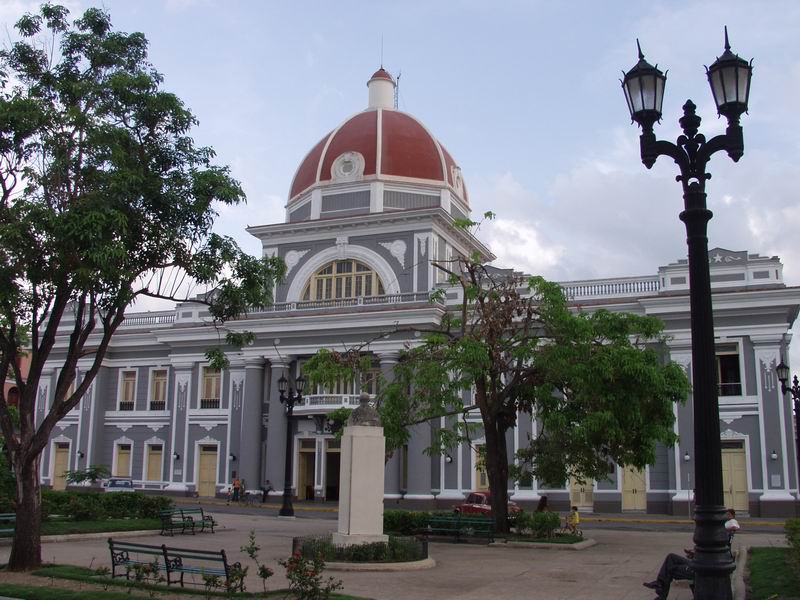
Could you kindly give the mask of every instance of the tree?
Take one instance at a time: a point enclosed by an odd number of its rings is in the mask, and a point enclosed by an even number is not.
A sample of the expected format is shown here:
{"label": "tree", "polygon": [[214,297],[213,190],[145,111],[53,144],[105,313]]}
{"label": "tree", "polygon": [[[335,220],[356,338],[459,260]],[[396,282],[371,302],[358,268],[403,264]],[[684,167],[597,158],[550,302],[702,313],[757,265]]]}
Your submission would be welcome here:
{"label": "tree", "polygon": [[[534,476],[548,482],[565,482],[569,477],[607,479],[611,461],[641,468],[654,461],[656,442],[675,443],[673,403],[685,399],[690,387],[681,366],[663,360],[662,322],[654,318],[602,310],[589,312],[571,310],[560,287],[539,277],[528,277],[486,266],[477,255],[435,265],[447,273],[451,284],[460,289],[464,303],[445,314],[438,328],[427,332],[422,343],[404,352],[395,368],[393,381],[381,385],[379,408],[389,447],[398,448],[408,439],[408,426],[447,417],[451,426],[437,429],[437,440],[428,452],[439,452],[474,437],[474,428],[465,417],[471,411],[480,412],[485,447],[481,449],[490,486],[492,509],[498,531],[507,531],[508,484],[510,477],[518,480]],[[321,351],[305,367],[312,380],[329,382],[364,369],[360,347],[344,352]],[[511,469],[506,433],[515,426],[519,413],[535,414],[538,425],[527,446],[520,448]],[[443,298],[445,290],[439,289],[434,295]],[[463,227],[478,225],[467,221]]]}
{"label": "tree", "polygon": [[[14,430],[6,398],[0,396],[0,424],[16,478],[17,526],[8,568],[15,570],[30,569],[41,563],[40,540],[41,498],[39,484],[39,459],[55,424],[77,405],[94,380],[127,308],[140,296],[189,301],[184,281],[208,290],[193,300],[206,304],[221,337],[225,322],[271,302],[273,282],[284,275],[280,260],[255,258],[243,253],[232,239],[212,233],[216,204],[236,205],[245,201],[243,190],[226,168],[213,164],[213,149],[196,146],[189,133],[198,122],[177,96],[162,89],[162,77],[147,60],[147,41],[143,34],[114,32],[107,12],[92,7],[71,24],[65,7],[44,3],[37,14],[24,15],[15,26],[20,39],[0,53],[0,382],[11,372],[19,390],[20,427]],[[37,428],[34,417],[38,389],[46,363],[60,367],[51,403]],[[253,337],[245,331],[227,331],[225,342],[239,346]],[[27,381],[22,379],[17,358],[25,347],[31,358]],[[54,348],[58,329],[70,332],[67,350]],[[225,363],[224,354],[217,348],[208,353],[215,365]],[[76,367],[80,358],[91,363],[76,379]]]}

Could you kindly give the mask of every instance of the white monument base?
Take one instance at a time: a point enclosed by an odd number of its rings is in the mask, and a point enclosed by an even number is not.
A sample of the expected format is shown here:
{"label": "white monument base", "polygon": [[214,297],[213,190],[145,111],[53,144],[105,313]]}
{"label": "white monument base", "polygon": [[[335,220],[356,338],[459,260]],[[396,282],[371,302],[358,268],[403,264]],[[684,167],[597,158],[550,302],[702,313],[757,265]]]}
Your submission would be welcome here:
{"label": "white monument base", "polygon": [[342,534],[335,531],[332,535],[332,541],[335,546],[346,546],[380,542],[388,542],[388,535],[382,534]]}
{"label": "white monument base", "polygon": [[338,545],[348,545],[387,541],[388,537],[383,534],[383,501],[384,479],[385,441],[382,426],[347,425],[344,430],[341,442],[341,460],[338,532],[333,534],[333,542]]}

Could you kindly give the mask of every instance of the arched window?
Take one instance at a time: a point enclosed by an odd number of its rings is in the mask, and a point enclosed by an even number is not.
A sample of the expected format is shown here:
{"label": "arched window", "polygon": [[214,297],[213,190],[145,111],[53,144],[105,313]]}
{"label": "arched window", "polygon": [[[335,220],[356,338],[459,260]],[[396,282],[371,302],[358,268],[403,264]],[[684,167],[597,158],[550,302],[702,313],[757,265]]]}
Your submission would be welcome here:
{"label": "arched window", "polygon": [[385,293],[383,285],[377,273],[365,264],[356,260],[349,259],[334,261],[326,265],[314,274],[305,288],[302,296],[302,300],[323,300],[353,298],[380,295]]}

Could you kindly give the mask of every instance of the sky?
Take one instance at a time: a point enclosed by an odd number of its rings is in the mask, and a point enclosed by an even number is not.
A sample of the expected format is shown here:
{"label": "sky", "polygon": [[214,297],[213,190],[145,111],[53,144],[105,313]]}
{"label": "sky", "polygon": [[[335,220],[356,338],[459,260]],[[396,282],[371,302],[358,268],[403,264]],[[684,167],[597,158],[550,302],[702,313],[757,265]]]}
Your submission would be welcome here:
{"label": "sky", "polygon": [[[260,253],[259,242],[244,231],[245,226],[283,221],[289,184],[302,157],[325,133],[367,105],[366,81],[381,63],[400,80],[399,108],[418,117],[448,149],[462,168],[475,216],[491,209],[498,217],[478,233],[498,257],[497,264],[559,280],[656,274],[657,268],[686,256],[684,225],[677,219],[683,202],[675,165],[663,156],[649,172],[639,161],[638,128],[631,124],[618,79],[635,64],[637,37],[648,60],[667,72],[663,122],[655,128],[659,138],[674,140],[680,133],[677,121],[687,97],[696,102],[707,138],[724,130],[726,120],[717,118],[704,70],[723,50],[723,27],[727,24],[733,51],[755,61],[749,114],[743,116],[745,154],[736,165],[722,152],[709,163],[708,203],[715,216],[709,224],[709,246],[780,256],[787,284],[800,286],[800,204],[797,197],[800,178],[800,103],[800,3],[795,0],[655,1],[415,1],[352,0],[279,2],[250,0],[68,0],[73,16],[89,6],[104,6],[118,30],[143,32],[150,42],[150,60],[165,77],[165,88],[180,96],[200,120],[194,139],[216,149],[218,162],[229,165],[249,196],[247,205],[222,211],[216,229],[235,238],[252,254]],[[0,0],[0,23],[10,31],[16,18],[39,3],[26,0]],[[794,359],[800,365],[800,342]]]}

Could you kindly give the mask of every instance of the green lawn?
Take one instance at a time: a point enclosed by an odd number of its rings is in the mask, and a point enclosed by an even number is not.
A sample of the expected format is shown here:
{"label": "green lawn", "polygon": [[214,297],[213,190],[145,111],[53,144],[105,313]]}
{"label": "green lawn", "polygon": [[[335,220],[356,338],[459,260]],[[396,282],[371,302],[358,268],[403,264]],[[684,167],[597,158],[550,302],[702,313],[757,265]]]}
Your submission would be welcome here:
{"label": "green lawn", "polygon": [[120,531],[159,530],[161,526],[159,519],[107,519],[95,521],[43,521],[41,535],[56,535],[86,533],[115,532]]}
{"label": "green lawn", "polygon": [[747,580],[748,590],[747,600],[793,600],[800,599],[800,572],[794,571],[789,561],[789,550],[785,548],[752,548],[749,555]]}
{"label": "green lawn", "polygon": [[[7,595],[17,598],[51,600],[89,600],[100,599],[115,600],[130,599],[129,594],[120,592],[80,592],[80,599],[77,593],[67,592],[71,595],[35,595],[41,588],[7,585],[0,584],[0,596]],[[94,570],[84,567],[68,565],[46,565],[30,574],[39,577],[62,579],[98,584],[98,579]],[[229,594],[221,592],[207,594],[198,586],[194,588],[182,588],[178,586],[154,585],[139,584],[136,589],[168,592],[172,594],[182,594],[190,598],[213,596],[231,598]],[[127,583],[125,579],[120,577],[103,581],[111,587],[120,587],[127,588]],[[31,595],[21,595],[5,591],[6,587],[20,587],[30,590]],[[263,593],[254,592],[236,593],[235,598],[263,598]],[[270,591],[268,597],[273,598],[288,598],[288,589]],[[339,594],[332,594],[332,600],[369,600],[364,598]],[[63,589],[57,591],[63,594]]]}
{"label": "green lawn", "polygon": [[9,584],[0,584],[0,595],[27,600],[130,600],[131,596],[123,592],[111,592],[87,590],[75,591],[52,587],[40,587]]}

